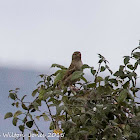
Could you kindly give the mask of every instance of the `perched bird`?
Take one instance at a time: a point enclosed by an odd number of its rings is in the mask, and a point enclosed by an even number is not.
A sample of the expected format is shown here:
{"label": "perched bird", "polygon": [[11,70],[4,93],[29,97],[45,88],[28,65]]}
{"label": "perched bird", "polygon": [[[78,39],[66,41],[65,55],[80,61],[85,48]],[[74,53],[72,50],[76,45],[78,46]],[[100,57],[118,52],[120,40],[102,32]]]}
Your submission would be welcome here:
{"label": "perched bird", "polygon": [[81,60],[81,53],[79,51],[75,51],[77,52],[74,52],[72,56],[72,60],[70,65],[63,78],[62,77],[62,82],[64,86],[72,85],[75,81],[73,81],[71,80],[72,74],[76,71],[81,71],[82,69],[83,64]]}

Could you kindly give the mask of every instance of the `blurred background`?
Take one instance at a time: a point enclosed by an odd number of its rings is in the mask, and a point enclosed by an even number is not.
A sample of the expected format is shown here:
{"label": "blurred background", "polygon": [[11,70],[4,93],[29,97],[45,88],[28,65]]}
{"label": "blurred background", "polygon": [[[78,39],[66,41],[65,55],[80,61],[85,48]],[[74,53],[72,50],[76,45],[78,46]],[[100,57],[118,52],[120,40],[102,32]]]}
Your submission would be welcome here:
{"label": "blurred background", "polygon": [[[24,94],[31,95],[32,91],[34,90],[39,79],[38,75],[44,73],[46,74],[51,73],[50,67],[52,63],[57,63],[68,67],[71,61],[71,56],[74,51],[81,51],[82,55],[82,62],[97,68],[98,63],[98,53],[102,54],[110,63],[109,66],[114,71],[118,69],[119,65],[123,63],[123,56],[130,55],[133,48],[137,47],[140,39],[140,1],[138,0],[133,1],[129,0],[87,0],[89,1],[81,0],[40,0],[42,1],[34,0],[5,0],[0,2],[0,74],[0,89],[1,93],[0,102],[0,134],[8,132],[18,132],[18,128],[12,126],[11,119],[3,120],[5,113],[11,111],[15,111],[11,105],[11,102],[8,98],[9,90],[19,87],[20,89],[19,94],[24,95]],[[0,139],[3,139],[2,135]]]}

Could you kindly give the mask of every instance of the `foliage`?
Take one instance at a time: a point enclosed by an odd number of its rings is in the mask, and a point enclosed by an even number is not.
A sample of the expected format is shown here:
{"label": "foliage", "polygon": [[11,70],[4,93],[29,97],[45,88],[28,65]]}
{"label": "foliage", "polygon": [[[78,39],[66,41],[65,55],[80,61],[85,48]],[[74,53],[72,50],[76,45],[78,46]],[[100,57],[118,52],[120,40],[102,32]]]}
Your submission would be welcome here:
{"label": "foliage", "polygon": [[[60,69],[51,75],[40,75],[42,80],[38,82],[38,87],[32,93],[32,95],[35,99],[31,102],[26,102],[25,100],[26,94],[19,100],[18,93],[18,89],[9,91],[9,96],[13,101],[12,105],[17,107],[17,111],[15,113],[9,112],[5,115],[5,119],[12,118],[12,122],[14,126],[18,126],[20,131],[24,133],[26,129],[36,134],[43,133],[36,123],[41,117],[46,121],[51,121],[50,126],[50,130],[54,130],[52,131],[59,134],[59,139],[64,140],[102,140],[100,139],[109,140],[133,140],[140,139],[140,108],[139,103],[134,100],[138,97],[136,93],[140,90],[137,86],[137,80],[138,76],[136,72],[138,67],[140,64],[140,52],[137,52],[140,48],[139,46],[132,51],[131,56],[124,56],[124,64],[119,66],[119,70],[114,73],[111,70],[108,65],[108,61],[99,53],[99,66],[97,70],[87,65],[83,65],[83,69],[89,69],[93,78],[93,82],[88,82],[84,76],[84,73],[78,72],[78,71],[73,74],[72,79],[77,79],[81,78],[81,80],[73,84],[73,86],[66,86],[60,90],[58,87],[59,81],[61,81],[67,69],[63,66],[57,64],[53,64],[52,67],[56,67]],[[41,108],[42,104],[46,104],[47,110],[41,113],[40,106]],[[111,73],[105,77],[101,77],[101,73],[106,71],[107,70]],[[55,112],[51,112],[54,107],[56,110]],[[36,111],[40,113],[40,115],[36,115]],[[65,137],[61,137],[62,132]],[[48,139],[46,135],[44,138]]]}

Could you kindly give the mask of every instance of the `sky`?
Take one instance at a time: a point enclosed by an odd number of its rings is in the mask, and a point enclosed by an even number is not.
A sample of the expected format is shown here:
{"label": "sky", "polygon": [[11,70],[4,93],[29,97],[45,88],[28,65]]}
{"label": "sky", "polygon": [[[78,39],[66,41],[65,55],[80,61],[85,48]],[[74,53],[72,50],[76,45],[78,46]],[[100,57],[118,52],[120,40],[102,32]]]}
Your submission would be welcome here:
{"label": "sky", "polygon": [[45,69],[51,66],[52,63],[56,63],[64,65],[68,67],[71,61],[71,56],[74,51],[81,51],[82,55],[82,59],[83,63],[90,64],[88,65],[97,67],[98,57],[98,53],[102,54],[110,63],[111,69],[116,70],[123,61],[123,56],[130,55],[132,49],[138,46],[140,38],[140,10],[139,6],[140,4],[140,0],[71,0],[5,0],[0,2],[0,48],[0,66],[7,67],[23,68],[32,69]]}

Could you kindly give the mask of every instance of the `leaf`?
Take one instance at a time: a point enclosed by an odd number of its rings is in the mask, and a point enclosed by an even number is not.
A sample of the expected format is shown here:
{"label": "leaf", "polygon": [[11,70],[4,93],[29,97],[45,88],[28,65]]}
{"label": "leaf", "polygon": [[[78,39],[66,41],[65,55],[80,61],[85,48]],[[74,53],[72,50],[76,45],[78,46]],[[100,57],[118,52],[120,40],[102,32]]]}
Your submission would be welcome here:
{"label": "leaf", "polygon": [[82,66],[82,69],[89,68],[91,68],[89,65],[85,64]]}
{"label": "leaf", "polygon": [[100,72],[106,71],[104,70],[107,69],[103,66],[101,66]]}
{"label": "leaf", "polygon": [[15,93],[10,93],[9,96],[11,99],[15,100],[16,98]]}
{"label": "leaf", "polygon": [[44,101],[45,100],[51,96],[52,95],[52,91],[48,92],[46,92],[43,96]]}
{"label": "leaf", "polygon": [[138,66],[138,60],[134,65],[134,70],[136,70]]}
{"label": "leaf", "polygon": [[55,128],[55,126],[53,122],[51,122],[49,128],[50,130],[54,130]]}
{"label": "leaf", "polygon": [[50,121],[49,117],[44,113],[42,115],[44,119],[44,121]]}
{"label": "leaf", "polygon": [[26,124],[27,127],[31,128],[33,125],[33,121],[28,121]]}
{"label": "leaf", "polygon": [[130,57],[131,56],[124,56],[124,63],[125,65],[129,63]]}
{"label": "leaf", "polygon": [[18,109],[19,105],[19,102],[16,102],[16,106]]}
{"label": "leaf", "polygon": [[81,78],[86,84],[88,82],[84,76],[82,76]]}
{"label": "leaf", "polygon": [[126,84],[123,85],[124,90],[125,89],[129,88],[129,84],[130,86],[129,81],[128,81],[124,83]]}
{"label": "leaf", "polygon": [[43,74],[38,75],[42,78],[46,75]]}
{"label": "leaf", "polygon": [[16,113],[15,111],[14,117],[16,117],[22,114],[22,113],[19,109]]}
{"label": "leaf", "polygon": [[140,66],[140,60],[137,60],[137,61]]}
{"label": "leaf", "polygon": [[36,102],[33,102],[32,104],[34,108],[34,109],[39,111],[38,106],[40,105]]}
{"label": "leaf", "polygon": [[110,82],[115,84],[117,86],[118,85],[118,81],[116,79],[112,78],[108,80],[110,81]]}
{"label": "leaf", "polygon": [[28,110],[28,109],[24,103],[22,103],[22,107],[24,110]]}
{"label": "leaf", "polygon": [[127,65],[128,68],[132,70],[134,69],[133,65]]}
{"label": "leaf", "polygon": [[52,64],[51,68],[52,67],[55,67],[63,69],[67,69],[67,68],[61,65],[57,64]]}
{"label": "leaf", "polygon": [[111,69],[110,69],[108,65],[105,65],[108,70],[111,74],[112,76],[113,73]]}
{"label": "leaf", "polygon": [[8,112],[7,114],[6,112],[4,119],[10,118],[14,115],[10,112]]}
{"label": "leaf", "polygon": [[103,78],[99,76],[98,77],[97,75],[96,80],[97,83],[103,81]]}
{"label": "leaf", "polygon": [[64,76],[66,72],[66,70],[63,70],[59,71],[59,72],[56,76],[54,80],[54,85],[57,85],[59,81],[61,81]]}
{"label": "leaf", "polygon": [[80,78],[82,78],[80,77],[84,74],[83,73],[82,71],[75,71],[72,75],[71,80],[74,81]]}
{"label": "leaf", "polygon": [[27,95],[24,95],[21,100],[22,102],[24,99]]}
{"label": "leaf", "polygon": [[26,121],[27,123],[27,117],[26,117],[22,120],[24,124]]}
{"label": "leaf", "polygon": [[19,128],[19,130],[23,132],[24,130],[24,125],[20,125]]}
{"label": "leaf", "polygon": [[38,89],[35,89],[32,93],[33,98],[34,97],[38,91]]}
{"label": "leaf", "polygon": [[47,91],[43,88],[42,87],[39,91],[39,100],[42,100],[44,95],[46,92]]}
{"label": "leaf", "polygon": [[15,90],[20,90],[20,88],[16,88]]}
{"label": "leaf", "polygon": [[127,95],[128,91],[125,89],[123,90],[119,93],[119,98],[118,96],[117,100],[119,103],[125,101],[126,97],[127,99]]}
{"label": "leaf", "polygon": [[57,112],[55,113],[58,115],[60,115],[61,111],[64,110],[65,106],[63,105],[59,106],[57,106],[56,109]]}
{"label": "leaf", "polygon": [[17,122],[18,118],[16,117],[14,117],[12,122],[15,127],[17,124]]}
{"label": "leaf", "polygon": [[134,52],[133,54],[133,58],[134,56],[137,60],[138,59],[140,58],[140,52]]}
{"label": "leaf", "polygon": [[16,104],[14,103],[10,104],[13,106]]}
{"label": "leaf", "polygon": [[36,116],[36,119],[39,120],[41,116]]}
{"label": "leaf", "polygon": [[124,74],[124,72],[122,71],[118,71],[114,73],[114,76],[123,76]]}
{"label": "leaf", "polygon": [[92,83],[87,85],[88,88],[92,88],[96,87],[96,83]]}
{"label": "leaf", "polygon": [[119,70],[119,71],[123,71],[125,67],[124,65],[120,65]]}
{"label": "leaf", "polygon": [[94,76],[96,72],[96,70],[91,69],[91,72]]}
{"label": "leaf", "polygon": [[32,132],[35,134],[38,134],[38,131],[34,129]]}

